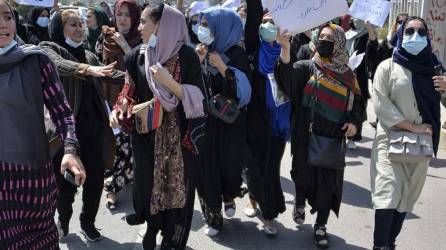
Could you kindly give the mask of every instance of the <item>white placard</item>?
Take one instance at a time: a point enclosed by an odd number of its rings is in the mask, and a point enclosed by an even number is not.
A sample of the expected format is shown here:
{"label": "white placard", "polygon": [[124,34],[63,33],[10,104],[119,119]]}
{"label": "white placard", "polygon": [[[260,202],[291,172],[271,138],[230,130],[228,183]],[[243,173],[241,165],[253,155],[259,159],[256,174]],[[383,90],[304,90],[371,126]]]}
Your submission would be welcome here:
{"label": "white placard", "polygon": [[16,3],[19,4],[24,5],[28,5],[44,7],[50,7],[50,8],[54,6],[54,0],[16,0]]}
{"label": "white placard", "polygon": [[358,56],[357,53],[358,51],[356,50],[349,59],[349,61],[348,66],[353,70],[354,70],[360,66],[364,58],[365,54],[366,53],[360,53]]}
{"label": "white placard", "polygon": [[269,79],[272,92],[272,94],[276,107],[278,107],[290,101],[283,91],[279,88],[274,75],[273,73],[267,75]]}
{"label": "white placard", "polygon": [[263,0],[263,7],[269,10],[272,14],[275,24],[279,26],[282,31],[286,29],[292,34],[300,33],[309,30],[335,18],[344,14],[347,14],[349,10],[346,0],[304,0],[306,1],[298,0]]}
{"label": "white placard", "polygon": [[221,6],[221,7],[230,8],[236,8],[240,6],[241,2],[240,0],[228,0],[224,2]]}
{"label": "white placard", "polygon": [[350,8],[350,15],[361,20],[368,21],[372,24],[382,27],[384,24],[390,12],[391,5],[391,1],[381,0],[354,0]]}

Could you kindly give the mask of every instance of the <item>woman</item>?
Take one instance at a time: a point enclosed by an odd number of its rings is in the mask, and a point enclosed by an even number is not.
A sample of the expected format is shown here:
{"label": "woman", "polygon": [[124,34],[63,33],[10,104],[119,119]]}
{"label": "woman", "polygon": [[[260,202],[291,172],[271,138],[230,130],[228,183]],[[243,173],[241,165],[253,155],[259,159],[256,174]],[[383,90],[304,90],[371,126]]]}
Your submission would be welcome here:
{"label": "woman", "polygon": [[[310,132],[315,135],[322,136],[345,143],[345,137],[350,138],[355,135],[362,121],[361,119],[364,111],[359,104],[361,100],[361,94],[354,74],[347,65],[349,60],[345,47],[346,38],[342,28],[333,24],[325,24],[320,27],[316,47],[316,52],[313,59],[290,64],[290,51],[289,34],[284,32],[277,40],[282,47],[280,60],[275,70],[275,75],[279,84],[293,105],[291,150],[293,157],[291,175],[295,184],[296,194],[294,213],[295,220],[303,224],[305,217],[305,200],[307,199],[312,208],[311,213],[318,213],[314,229],[314,236],[318,248],[325,249],[329,247],[329,240],[326,226],[331,209],[338,217],[341,203],[345,162],[341,162],[336,169],[330,169],[310,162],[309,154],[310,142]],[[336,159],[344,160],[345,152],[339,151],[340,156]]]}
{"label": "woman", "polygon": [[[76,10],[64,10],[53,18],[51,23],[50,36],[53,42],[44,42],[39,45],[56,65],[61,77],[61,82],[67,95],[69,104],[73,109],[76,124],[77,134],[80,144],[80,150],[81,159],[85,166],[88,178],[83,186],[83,192],[82,196],[83,204],[80,217],[81,225],[81,231],[89,241],[98,241],[101,236],[94,225],[102,191],[104,178],[104,173],[107,157],[114,142],[113,134],[108,124],[108,118],[105,107],[105,103],[101,95],[100,80],[105,77],[111,77],[119,80],[123,78],[123,73],[113,70],[114,64],[101,67],[96,56],[82,46],[85,35],[81,20]],[[73,213],[72,206],[77,188],[66,182],[61,174],[56,175],[59,191],[57,206],[59,216],[58,223],[61,237],[68,235],[69,222]],[[59,164],[61,157],[60,153],[53,158],[54,163]]]}
{"label": "woman", "polygon": [[2,122],[0,124],[0,148],[9,150],[0,150],[0,211],[0,232],[0,249],[10,250],[15,249],[59,249],[57,228],[54,222],[57,194],[57,189],[55,177],[51,163],[48,141],[45,131],[44,106],[48,108],[53,122],[57,127],[58,134],[64,145],[62,161],[55,165],[56,173],[63,173],[69,169],[75,176],[76,185],[82,185],[86,178],[84,168],[77,155],[79,146],[75,135],[74,120],[71,110],[67,102],[55,67],[47,55],[35,46],[18,46],[15,39],[16,25],[12,9],[4,0],[0,0],[0,28],[2,35],[0,39],[0,89],[2,93],[9,93],[0,97]]}
{"label": "woman", "polygon": [[[115,23],[114,28],[104,27],[101,41],[102,47],[102,62],[106,65],[117,61],[116,69],[125,71],[124,60],[124,56],[130,52],[132,48],[136,47],[142,42],[140,33],[138,32],[138,28],[140,21],[141,11],[135,0],[118,0],[115,4]],[[119,133],[116,137],[116,149],[115,158],[112,170],[106,172],[106,177],[112,177],[105,183],[106,199],[106,205],[108,209],[116,209],[116,194],[126,185],[132,181],[133,177],[133,164],[131,144],[129,135],[125,133]],[[118,95],[124,83],[118,85],[114,85],[104,82],[103,87],[105,99],[111,104],[116,103]]]}
{"label": "woman", "polygon": [[235,214],[236,207],[233,199],[241,195],[241,174],[247,149],[246,134],[246,112],[244,108],[249,102],[251,92],[249,80],[250,76],[250,69],[246,53],[238,44],[242,36],[243,29],[241,20],[233,10],[217,7],[205,10],[200,13],[200,26],[197,33],[201,43],[197,46],[196,50],[200,58],[201,63],[205,65],[206,86],[214,96],[219,94],[225,98],[235,99],[238,104],[240,113],[233,123],[227,123],[212,115],[207,116],[206,141],[205,152],[201,155],[202,163],[197,176],[198,184],[198,192],[200,196],[203,214],[208,226],[204,232],[209,236],[215,236],[223,227],[223,219],[221,209],[223,201],[226,216],[232,218]]}
{"label": "woman", "polygon": [[[377,56],[378,43],[376,29],[369,23],[356,18],[351,18],[351,29],[345,33],[347,40],[346,44],[348,53],[351,58],[356,50],[356,55],[363,53],[365,53],[364,57],[361,63],[354,71],[361,89],[362,99],[362,105],[365,111],[366,109],[367,103],[370,98],[368,81],[369,83],[369,72],[376,68],[377,60],[378,54]],[[358,128],[358,132],[352,140],[348,140],[347,148],[351,149],[356,149],[356,142],[362,140],[362,125]],[[363,118],[363,122],[367,120],[366,111]]]}
{"label": "woman", "polygon": [[375,74],[374,83],[373,101],[378,120],[377,132],[372,150],[371,165],[371,188],[372,200],[375,211],[374,249],[395,249],[395,242],[402,228],[406,214],[412,210],[418,199],[425,183],[430,157],[408,163],[401,162],[389,156],[390,134],[396,131],[405,131],[415,134],[427,134],[432,136],[432,142],[431,146],[435,154],[437,153],[440,134],[440,89],[436,90],[440,82],[440,77],[435,77],[435,67],[439,64],[432,52],[431,42],[429,38],[428,26],[424,20],[418,17],[409,17],[401,26],[397,34],[397,43],[392,57],[380,64]]}
{"label": "woman", "polygon": [[100,7],[96,6],[97,7],[89,7],[86,18],[86,24],[88,29],[87,34],[87,38],[86,49],[96,54],[100,54],[101,52],[102,51],[97,51],[97,46],[96,45],[100,35],[101,35],[103,25],[104,26],[110,26],[110,22],[109,19],[106,14]]}
{"label": "woman", "polygon": [[[195,188],[192,174],[197,163],[196,154],[202,155],[201,151],[191,151],[192,142],[199,142],[192,131],[199,131],[203,124],[198,118],[204,116],[201,69],[199,60],[193,49],[187,45],[188,31],[184,16],[177,10],[165,4],[151,4],[143,11],[139,29],[143,39],[143,45],[133,49],[127,57],[125,64],[127,69],[126,82],[111,116],[111,124],[115,127],[121,124],[131,124],[122,128],[131,132],[135,163],[133,197],[135,213],[133,217],[135,222],[142,222],[147,221],[147,231],[143,240],[143,246],[145,250],[156,249],[156,234],[161,230],[163,237],[160,249],[185,249],[191,225],[195,195]],[[138,129],[140,123],[132,125],[129,121],[135,120],[130,115],[135,112],[134,105],[146,103],[152,100],[160,103],[164,112],[161,125],[153,130]],[[135,117],[142,117],[137,113]]]}
{"label": "woman", "polygon": [[50,40],[48,32],[49,18],[49,13],[50,15],[49,9],[41,7],[35,7],[30,10],[28,15],[28,19],[26,24],[24,25],[26,30],[26,34],[22,37],[21,37],[26,44],[32,44],[37,45],[41,42]]}
{"label": "woman", "polygon": [[273,92],[273,89],[277,89],[277,84],[274,78],[274,67],[279,57],[281,48],[276,42],[277,27],[269,13],[263,15],[263,7],[259,0],[247,0],[248,9],[247,22],[245,29],[245,41],[248,48],[258,49],[254,56],[254,68],[252,85],[253,93],[251,101],[248,107],[248,143],[252,158],[248,160],[248,188],[250,192],[250,200],[245,209],[245,214],[249,217],[254,217],[257,212],[257,202],[262,212],[265,234],[276,235],[277,231],[274,221],[280,213],[285,212],[285,201],[280,181],[280,166],[286,143],[290,136],[290,120],[291,106],[289,100],[283,96],[283,92]]}
{"label": "woman", "polygon": [[196,45],[200,43],[197,36],[198,29],[199,25],[199,21],[198,19],[200,11],[201,11],[210,7],[209,6],[208,2],[200,1],[194,1],[190,6],[186,12],[187,12],[187,22],[189,33],[190,40],[191,44],[192,47],[196,47]]}
{"label": "woman", "polygon": [[107,15],[110,21],[111,22],[114,18],[113,12],[112,12],[110,7],[107,2],[103,1],[100,4],[100,5],[102,9]]}

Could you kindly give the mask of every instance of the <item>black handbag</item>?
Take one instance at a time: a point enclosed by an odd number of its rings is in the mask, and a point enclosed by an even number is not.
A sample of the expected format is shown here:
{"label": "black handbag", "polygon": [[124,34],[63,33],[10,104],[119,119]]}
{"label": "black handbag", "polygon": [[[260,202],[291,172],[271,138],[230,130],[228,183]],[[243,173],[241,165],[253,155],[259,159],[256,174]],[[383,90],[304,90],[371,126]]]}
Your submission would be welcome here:
{"label": "black handbag", "polygon": [[[346,168],[345,167],[346,141],[345,138],[335,138],[327,137],[315,134],[312,129],[314,121],[314,112],[313,107],[317,100],[316,94],[314,94],[312,103],[311,108],[310,118],[309,139],[307,161],[308,164],[314,167],[338,170]],[[315,74],[315,78],[317,82],[317,78]]]}
{"label": "black handbag", "polygon": [[[234,99],[226,97],[220,94],[214,95],[212,93],[212,88],[207,86],[207,82],[211,82],[210,78],[207,74],[207,79],[202,78],[203,86],[204,84],[205,99],[208,113],[213,116],[223,121],[223,122],[231,124],[234,123],[240,113],[238,105],[238,101]],[[207,72],[206,68],[204,72]]]}

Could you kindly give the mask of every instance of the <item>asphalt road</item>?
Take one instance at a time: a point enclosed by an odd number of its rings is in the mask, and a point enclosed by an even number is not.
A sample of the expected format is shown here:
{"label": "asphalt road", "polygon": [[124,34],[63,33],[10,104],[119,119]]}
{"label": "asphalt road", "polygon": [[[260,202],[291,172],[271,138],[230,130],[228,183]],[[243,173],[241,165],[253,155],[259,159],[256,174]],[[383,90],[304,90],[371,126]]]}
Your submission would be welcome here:
{"label": "asphalt road", "polygon": [[[289,174],[291,163],[291,159],[288,145],[281,165],[282,185],[286,200],[287,211],[279,216],[277,223],[279,231],[275,238],[266,237],[261,230],[262,226],[258,218],[248,218],[242,213],[248,198],[236,200],[237,213],[234,219],[225,219],[224,229],[216,238],[210,238],[204,235],[204,222],[201,216],[198,200],[195,204],[194,218],[191,233],[188,244],[188,249],[204,250],[235,249],[245,250],[300,249],[315,249],[312,236],[315,217],[307,214],[306,224],[297,228],[292,220],[292,210],[294,187]],[[371,249],[374,220],[374,212],[371,208],[370,188],[369,159],[375,131],[366,123],[364,131],[364,141],[358,145],[358,150],[348,152],[343,199],[339,219],[332,213],[328,225],[328,231],[331,241],[331,249]],[[433,160],[429,169],[427,180],[420,199],[413,212],[409,214],[397,243],[399,249],[430,249],[434,250],[446,248],[446,147],[440,151],[439,159]],[[78,216],[81,204],[80,194],[76,198],[74,216],[70,225],[70,234],[61,243],[61,249],[80,249],[103,250],[120,249],[133,250],[142,249],[141,236],[145,231],[145,226],[128,226],[123,219],[127,214],[132,213],[131,196],[131,185],[119,194],[119,208],[114,211],[108,211],[102,201],[97,218],[96,226],[101,229],[103,237],[100,242],[92,243],[86,243],[83,237],[79,232],[79,225]],[[371,120],[375,119],[370,115]]]}

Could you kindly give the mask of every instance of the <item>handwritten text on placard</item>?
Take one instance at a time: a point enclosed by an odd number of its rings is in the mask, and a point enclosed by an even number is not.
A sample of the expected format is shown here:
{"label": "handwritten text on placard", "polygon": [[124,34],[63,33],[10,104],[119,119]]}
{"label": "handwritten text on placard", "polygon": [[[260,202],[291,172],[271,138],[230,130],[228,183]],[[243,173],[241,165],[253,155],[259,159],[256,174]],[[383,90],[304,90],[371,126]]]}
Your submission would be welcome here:
{"label": "handwritten text on placard", "polygon": [[348,13],[348,6],[345,0],[267,0],[263,0],[263,6],[271,12],[275,23],[283,30],[287,29],[292,34],[300,33],[318,26],[339,16]]}
{"label": "handwritten text on placard", "polygon": [[355,0],[352,4],[350,8],[350,14],[354,17],[365,21],[369,21],[373,24],[382,27],[384,24],[390,12],[391,5],[391,1],[381,0]]}
{"label": "handwritten text on placard", "polygon": [[37,6],[44,7],[53,7],[54,3],[54,0],[16,0],[17,5],[18,4],[25,5]]}

